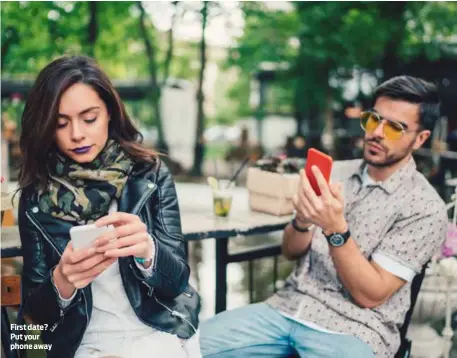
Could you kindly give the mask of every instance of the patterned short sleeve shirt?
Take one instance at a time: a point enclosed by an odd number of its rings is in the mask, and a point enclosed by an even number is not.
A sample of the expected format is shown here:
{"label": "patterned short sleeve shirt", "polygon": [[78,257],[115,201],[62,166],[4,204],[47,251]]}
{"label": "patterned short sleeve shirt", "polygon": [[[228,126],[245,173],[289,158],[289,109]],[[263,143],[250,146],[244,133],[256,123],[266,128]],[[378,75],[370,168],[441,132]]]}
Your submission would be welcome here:
{"label": "patterned short sleeve shirt", "polygon": [[[361,160],[349,161],[339,166],[335,166],[332,173],[332,181],[341,180],[344,184],[345,214],[352,236],[365,258],[374,260],[384,268],[386,263],[393,263],[407,272],[419,273],[423,265],[427,263],[443,242],[448,221],[445,204],[423,175],[417,171],[413,158],[384,182],[371,182],[367,185],[363,185],[363,172],[366,165]],[[383,304],[373,309],[362,308],[355,303],[339,279],[332,260],[327,242],[321,229],[316,229],[310,249],[299,261],[295,269],[287,280],[285,286],[266,302],[288,316],[292,316],[302,321],[311,322],[331,331],[354,335],[370,345],[377,357],[393,357],[399,348],[400,342],[399,330],[410,306],[411,280],[402,276],[394,270],[390,272],[409,281]],[[376,259],[383,258],[382,262]]]}

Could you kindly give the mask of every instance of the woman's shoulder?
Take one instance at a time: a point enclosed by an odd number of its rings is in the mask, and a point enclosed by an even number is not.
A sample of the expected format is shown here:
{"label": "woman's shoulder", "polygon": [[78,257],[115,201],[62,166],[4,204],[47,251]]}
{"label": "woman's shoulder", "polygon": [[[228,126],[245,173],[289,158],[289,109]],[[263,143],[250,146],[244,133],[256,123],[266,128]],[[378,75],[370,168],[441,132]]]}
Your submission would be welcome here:
{"label": "woman's shoulder", "polygon": [[132,169],[131,175],[137,177],[141,177],[152,181],[158,183],[166,179],[172,179],[171,173],[165,160],[157,156],[153,162],[136,162]]}
{"label": "woman's shoulder", "polygon": [[18,189],[17,193],[13,194],[18,196],[19,200],[19,209],[25,205],[28,206],[33,205],[37,198],[38,193],[38,189],[33,185],[32,184],[22,188]]}

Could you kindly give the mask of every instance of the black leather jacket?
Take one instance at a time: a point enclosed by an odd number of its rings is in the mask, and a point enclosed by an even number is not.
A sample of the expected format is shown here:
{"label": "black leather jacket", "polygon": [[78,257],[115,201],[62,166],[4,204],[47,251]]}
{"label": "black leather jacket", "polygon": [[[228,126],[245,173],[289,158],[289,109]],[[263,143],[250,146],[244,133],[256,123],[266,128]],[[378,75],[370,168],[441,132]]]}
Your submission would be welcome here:
{"label": "black leather jacket", "polygon": [[[193,335],[198,327],[198,316],[200,308],[200,299],[197,293],[188,283],[190,270],[185,258],[185,245],[181,231],[179,208],[173,179],[165,165],[159,161],[156,165],[140,163],[135,165],[118,202],[118,211],[136,214],[147,224],[148,230],[156,245],[156,251],[152,277],[145,278],[135,265],[133,257],[119,258],[120,272],[125,291],[135,313],[144,324],[165,332],[175,334],[181,338],[188,339]],[[74,356],[90,320],[92,311],[92,299],[91,284],[80,290],[67,308],[60,308],[57,292],[51,280],[53,268],[58,264],[61,255],[70,239],[68,233],[73,224],[55,218],[38,210],[35,190],[27,188],[22,192],[19,208],[19,225],[24,261],[22,280],[22,313],[36,324],[44,325],[46,329],[42,331],[42,341],[53,345],[47,357],[69,358]]]}

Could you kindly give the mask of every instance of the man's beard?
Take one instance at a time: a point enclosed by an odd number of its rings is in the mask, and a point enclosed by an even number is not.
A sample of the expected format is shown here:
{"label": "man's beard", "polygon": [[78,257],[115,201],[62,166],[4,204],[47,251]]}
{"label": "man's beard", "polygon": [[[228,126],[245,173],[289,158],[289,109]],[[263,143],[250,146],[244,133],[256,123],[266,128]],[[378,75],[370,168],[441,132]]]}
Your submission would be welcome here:
{"label": "man's beard", "polygon": [[390,154],[386,156],[385,160],[381,161],[373,161],[367,158],[366,154],[366,144],[369,142],[373,142],[383,147],[385,151],[385,147],[381,144],[379,140],[375,139],[369,140],[364,140],[364,145],[363,149],[364,161],[374,167],[379,168],[385,168],[393,166],[401,161],[412,153],[412,148],[414,144],[415,139],[411,142],[409,146],[399,153]]}

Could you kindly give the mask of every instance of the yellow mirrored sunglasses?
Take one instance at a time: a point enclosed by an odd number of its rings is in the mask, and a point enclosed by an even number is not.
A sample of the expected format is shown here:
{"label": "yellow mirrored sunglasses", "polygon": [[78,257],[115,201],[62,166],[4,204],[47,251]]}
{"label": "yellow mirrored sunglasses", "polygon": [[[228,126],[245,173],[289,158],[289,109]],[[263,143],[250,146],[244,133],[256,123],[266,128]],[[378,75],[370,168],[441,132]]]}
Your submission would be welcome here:
{"label": "yellow mirrored sunglasses", "polygon": [[402,123],[384,118],[376,112],[372,110],[361,112],[360,123],[362,128],[365,132],[370,133],[374,132],[379,125],[384,121],[383,129],[383,133],[386,139],[395,141],[401,139],[404,133],[409,132],[418,132],[418,130],[408,130],[408,126]]}

